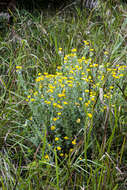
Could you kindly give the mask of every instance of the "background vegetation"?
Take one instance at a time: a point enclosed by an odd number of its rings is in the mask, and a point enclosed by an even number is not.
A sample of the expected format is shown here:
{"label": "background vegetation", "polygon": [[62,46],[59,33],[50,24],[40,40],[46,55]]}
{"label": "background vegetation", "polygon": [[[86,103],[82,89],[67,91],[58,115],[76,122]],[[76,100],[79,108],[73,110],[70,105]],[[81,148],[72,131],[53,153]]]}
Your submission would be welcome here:
{"label": "background vegetation", "polygon": [[2,23],[0,31],[0,120],[0,181],[1,189],[12,189],[20,190],[24,189],[73,190],[71,189],[80,190],[86,189],[91,190],[127,190],[127,150],[127,83],[127,78],[126,74],[127,68],[127,51],[126,47],[127,35],[127,6],[124,2],[112,5],[110,0],[99,4],[97,8],[92,10],[85,9],[81,11],[79,7],[75,6],[68,6],[60,10],[52,11],[43,10],[39,11],[35,9],[33,13],[18,9],[12,14],[14,25],[9,25],[5,22]]}

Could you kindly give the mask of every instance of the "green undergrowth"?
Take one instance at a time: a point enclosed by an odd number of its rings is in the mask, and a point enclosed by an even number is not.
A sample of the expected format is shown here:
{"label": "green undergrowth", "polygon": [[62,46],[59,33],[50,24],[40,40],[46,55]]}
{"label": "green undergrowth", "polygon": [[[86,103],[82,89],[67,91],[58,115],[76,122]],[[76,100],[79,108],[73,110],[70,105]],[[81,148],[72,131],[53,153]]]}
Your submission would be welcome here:
{"label": "green undergrowth", "polygon": [[127,188],[126,174],[127,170],[126,150],[127,146],[126,137],[127,129],[127,64],[126,33],[127,23],[126,4],[111,7],[105,2],[97,8],[88,13],[87,10],[82,11],[75,7],[53,13],[41,12],[36,11],[32,14],[24,10],[18,10],[12,15],[14,22],[12,26],[4,24],[0,31],[0,111],[0,189],[14,189],[19,190],[26,189],[71,190],[73,189],[78,190],[82,189],[95,190],[122,190]]}

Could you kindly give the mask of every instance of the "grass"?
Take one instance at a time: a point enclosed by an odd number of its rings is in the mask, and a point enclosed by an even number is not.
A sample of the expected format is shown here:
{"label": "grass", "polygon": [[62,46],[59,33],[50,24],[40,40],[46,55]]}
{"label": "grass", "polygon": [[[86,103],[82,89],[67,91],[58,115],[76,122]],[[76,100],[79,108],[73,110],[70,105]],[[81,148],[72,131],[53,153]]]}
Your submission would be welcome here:
{"label": "grass", "polygon": [[89,13],[85,10],[82,12],[77,8],[69,10],[71,8],[55,13],[40,13],[36,11],[32,14],[24,10],[17,10],[13,14],[14,20],[14,24],[8,28],[5,23],[1,29],[0,34],[0,59],[1,63],[0,68],[0,133],[0,180],[1,190],[14,189],[18,190],[22,189],[53,190],[81,190],[85,189],[92,190],[122,190],[127,188],[126,174],[127,170],[126,150],[127,146],[126,137],[127,115],[127,79],[126,75],[127,69],[126,55],[127,51],[126,46],[127,8],[126,4],[122,4],[115,7],[109,7],[107,3],[104,3],[97,8]]}

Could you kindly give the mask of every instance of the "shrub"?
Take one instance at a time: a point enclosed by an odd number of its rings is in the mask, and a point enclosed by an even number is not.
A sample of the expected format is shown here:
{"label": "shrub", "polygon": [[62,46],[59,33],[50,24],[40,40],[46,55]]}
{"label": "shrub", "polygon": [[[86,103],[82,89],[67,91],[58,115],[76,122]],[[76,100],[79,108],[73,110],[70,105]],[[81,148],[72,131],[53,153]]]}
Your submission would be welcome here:
{"label": "shrub", "polygon": [[[89,136],[94,125],[95,126],[97,120],[99,126],[100,125],[98,121],[105,120],[103,116],[107,109],[114,109],[114,105],[118,100],[118,96],[114,90],[116,83],[122,84],[122,79],[124,75],[126,66],[122,64],[120,65],[113,65],[107,62],[108,54],[107,50],[104,53],[104,62],[99,66],[94,59],[95,51],[90,46],[88,41],[84,41],[82,56],[79,60],[76,49],[72,49],[70,54],[64,56],[62,49],[63,48],[59,48],[59,54],[61,57],[61,66],[58,66],[55,74],[39,73],[32,88],[28,90],[24,82],[22,84],[27,95],[26,101],[27,101],[32,113],[32,115],[30,123],[33,133],[36,133],[35,137],[31,137],[33,143],[38,144],[40,140],[38,139],[43,139],[44,144],[44,135],[47,149],[45,149],[47,155],[48,153],[48,146],[58,149],[58,154],[62,156],[67,153],[68,154],[81,139],[85,133]],[[19,77],[20,82],[23,81],[22,73],[22,66],[16,66]],[[120,98],[121,95],[118,93]]]}

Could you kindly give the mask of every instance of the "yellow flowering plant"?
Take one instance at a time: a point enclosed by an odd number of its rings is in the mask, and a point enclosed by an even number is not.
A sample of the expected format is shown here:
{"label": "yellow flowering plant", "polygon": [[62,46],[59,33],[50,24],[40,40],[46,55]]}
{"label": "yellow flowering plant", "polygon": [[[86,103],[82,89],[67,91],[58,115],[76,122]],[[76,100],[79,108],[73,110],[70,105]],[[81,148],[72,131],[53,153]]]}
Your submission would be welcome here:
{"label": "yellow flowering plant", "polygon": [[[84,135],[79,133],[80,129],[84,133],[86,121],[91,122],[94,118],[100,116],[100,114],[103,119],[103,113],[105,110],[104,106],[114,101],[113,92],[116,81],[117,79],[121,83],[122,78],[127,67],[124,65],[115,65],[110,64],[108,58],[108,54],[104,52],[104,62],[100,65],[96,63],[94,58],[95,50],[90,46],[90,42],[84,41],[83,51],[80,59],[77,55],[77,49],[72,49],[71,53],[66,55],[63,57],[62,49],[59,47],[59,51],[61,58],[61,66],[58,66],[55,74],[42,73],[38,73],[35,82],[33,89],[27,95],[26,101],[27,101],[33,113],[34,118],[38,126],[42,126],[42,131],[46,126],[47,130],[47,142],[51,144],[52,147],[59,151],[59,155],[63,155],[64,153],[68,153],[70,149],[77,145],[78,139],[78,135]],[[100,89],[102,89],[103,94],[100,95]],[[21,71],[19,74],[21,75]]]}

